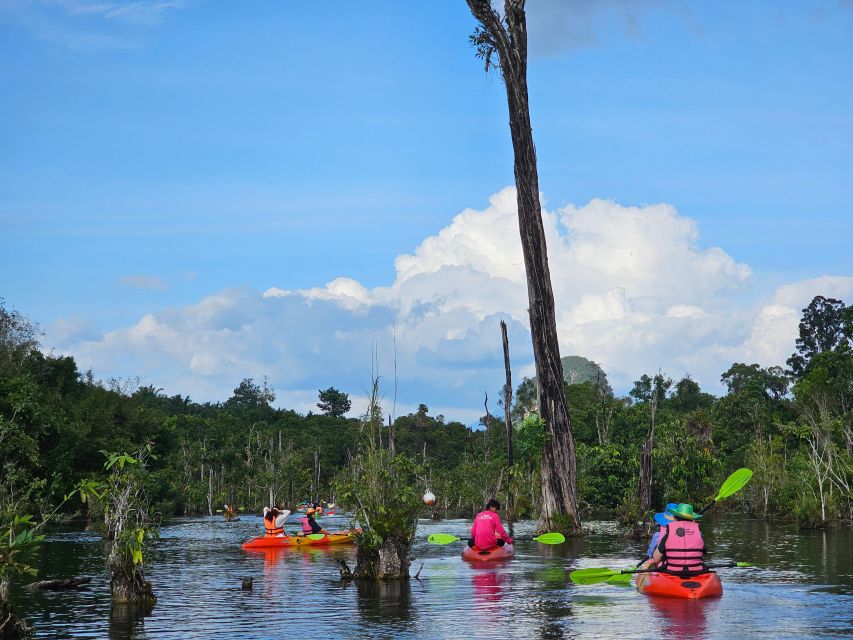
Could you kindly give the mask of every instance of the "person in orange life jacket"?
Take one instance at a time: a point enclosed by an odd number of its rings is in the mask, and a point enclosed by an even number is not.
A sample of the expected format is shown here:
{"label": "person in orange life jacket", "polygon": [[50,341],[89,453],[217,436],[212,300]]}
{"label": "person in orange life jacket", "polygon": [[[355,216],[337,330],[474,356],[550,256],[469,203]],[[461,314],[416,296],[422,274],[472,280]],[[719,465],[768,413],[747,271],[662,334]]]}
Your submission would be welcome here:
{"label": "person in orange life jacket", "polygon": [[488,549],[496,546],[503,546],[507,543],[512,544],[513,540],[506,532],[503,527],[498,512],[501,503],[491,498],[486,505],[486,509],[475,516],[471,531],[471,537],[468,541],[468,546],[473,548],[475,546],[481,549]]}
{"label": "person in orange life jacket", "polygon": [[314,518],[315,510],[313,507],[307,510],[305,516],[300,519],[302,527],[302,531],[304,535],[315,534],[319,533],[328,534],[328,532],[319,525]]}
{"label": "person in orange life jacket", "polygon": [[285,535],[283,527],[285,520],[291,512],[288,510],[280,510],[276,507],[270,508],[264,506],[263,515],[263,522],[265,530],[265,537],[281,537]]}
{"label": "person in orange life jacket", "polygon": [[667,573],[688,576],[708,571],[703,562],[703,557],[705,553],[705,544],[697,522],[702,516],[694,512],[692,505],[681,503],[673,509],[667,509],[667,513],[674,517],[674,521],[667,525],[653,554],[651,560],[657,568],[664,569]]}

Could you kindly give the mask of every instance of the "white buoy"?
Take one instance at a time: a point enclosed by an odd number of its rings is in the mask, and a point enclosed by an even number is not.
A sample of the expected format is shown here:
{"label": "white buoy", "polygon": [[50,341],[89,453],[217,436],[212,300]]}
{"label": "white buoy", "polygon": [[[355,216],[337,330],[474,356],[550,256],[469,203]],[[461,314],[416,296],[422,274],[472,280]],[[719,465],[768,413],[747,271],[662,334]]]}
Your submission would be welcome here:
{"label": "white buoy", "polygon": [[428,491],[423,495],[423,501],[426,505],[431,506],[436,502],[436,496],[432,492]]}

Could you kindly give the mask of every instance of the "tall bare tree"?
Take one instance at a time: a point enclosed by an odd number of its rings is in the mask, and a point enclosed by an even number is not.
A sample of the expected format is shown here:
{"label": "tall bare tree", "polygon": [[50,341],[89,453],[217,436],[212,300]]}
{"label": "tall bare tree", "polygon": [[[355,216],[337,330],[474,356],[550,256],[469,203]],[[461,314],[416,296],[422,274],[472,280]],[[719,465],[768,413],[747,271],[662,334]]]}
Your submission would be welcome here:
{"label": "tall bare tree", "polygon": [[500,69],[506,89],[513,148],[519,227],[528,287],[530,324],[538,384],[540,414],[546,424],[550,438],[543,451],[542,468],[542,508],[537,530],[559,530],[569,533],[579,533],[581,529],[576,500],[576,465],[575,448],[563,385],[563,374],[556,328],[555,307],[548,263],[546,241],[539,197],[538,172],[529,111],[527,80],[527,41],[525,0],[505,0],[503,17],[493,8],[490,0],[466,0],[474,17],[480,23],[471,38],[488,71],[494,65]]}

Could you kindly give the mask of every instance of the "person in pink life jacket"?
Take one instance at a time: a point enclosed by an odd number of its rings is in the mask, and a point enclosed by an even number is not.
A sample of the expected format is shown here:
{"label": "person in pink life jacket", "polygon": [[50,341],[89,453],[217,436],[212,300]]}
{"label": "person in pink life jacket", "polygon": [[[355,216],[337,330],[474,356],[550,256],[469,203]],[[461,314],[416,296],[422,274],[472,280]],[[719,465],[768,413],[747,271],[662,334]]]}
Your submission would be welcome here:
{"label": "person in pink life jacket", "polygon": [[673,509],[668,509],[667,513],[676,519],[666,526],[655,551],[651,559],[657,568],[663,569],[668,573],[687,577],[708,571],[702,560],[706,551],[704,541],[697,522],[702,516],[694,512],[691,504],[680,503]]}
{"label": "person in pink life jacket", "polygon": [[314,518],[315,514],[315,509],[312,507],[307,510],[305,516],[300,519],[303,535],[322,533],[327,534],[328,532],[319,525]]}
{"label": "person in pink life jacket", "polygon": [[468,546],[473,548],[475,546],[483,550],[506,544],[512,544],[513,540],[506,532],[503,527],[498,512],[501,503],[493,499],[488,501],[486,509],[475,516],[471,531],[471,537],[468,541]]}

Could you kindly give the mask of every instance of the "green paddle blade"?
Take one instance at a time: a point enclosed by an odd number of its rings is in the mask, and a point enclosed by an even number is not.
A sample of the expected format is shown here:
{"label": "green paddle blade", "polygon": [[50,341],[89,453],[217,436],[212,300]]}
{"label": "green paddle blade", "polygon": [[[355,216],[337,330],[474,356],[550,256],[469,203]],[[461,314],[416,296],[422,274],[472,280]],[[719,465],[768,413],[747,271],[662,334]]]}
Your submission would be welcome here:
{"label": "green paddle blade", "polygon": [[735,563],[736,568],[737,567],[750,567],[754,566],[753,563],[745,562],[739,562]]}
{"label": "green paddle blade", "polygon": [[606,568],[589,568],[587,569],[581,569],[572,571],[569,575],[570,580],[577,584],[584,585],[600,583],[607,581],[615,575],[619,575],[619,571]]}
{"label": "green paddle blade", "polygon": [[544,544],[553,545],[560,544],[564,543],[566,539],[564,535],[555,531],[550,533],[546,533],[539,536],[533,538],[534,541]]}
{"label": "green paddle blade", "polygon": [[429,543],[434,544],[443,545],[452,543],[461,540],[457,537],[452,535],[439,533],[437,534],[431,534],[427,539]]}
{"label": "green paddle blade", "polygon": [[752,477],[753,471],[747,468],[740,468],[731,474],[723,484],[719,491],[715,501],[720,501],[734,494],[746,485]]}
{"label": "green paddle blade", "polygon": [[308,539],[316,541],[322,540],[326,538],[326,534],[318,533],[313,533],[315,534],[310,534],[306,536]]}
{"label": "green paddle blade", "polygon": [[621,573],[611,577],[607,580],[607,584],[626,585],[630,584],[633,578],[633,573]]}

